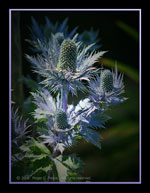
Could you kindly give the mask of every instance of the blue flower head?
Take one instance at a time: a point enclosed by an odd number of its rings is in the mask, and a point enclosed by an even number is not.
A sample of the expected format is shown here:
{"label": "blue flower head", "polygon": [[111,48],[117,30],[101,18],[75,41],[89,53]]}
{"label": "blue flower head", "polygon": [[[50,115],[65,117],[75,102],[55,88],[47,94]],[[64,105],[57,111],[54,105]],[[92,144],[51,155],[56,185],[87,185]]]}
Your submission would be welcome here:
{"label": "blue flower head", "polygon": [[112,91],[113,89],[113,79],[112,72],[109,70],[103,70],[101,74],[100,91],[101,90],[103,92],[107,92],[108,93]]}
{"label": "blue flower head", "polygon": [[46,126],[49,129],[43,134],[40,133],[40,138],[42,138],[43,142],[53,147],[57,147],[60,152],[60,147],[62,152],[67,148],[68,148],[74,144],[77,134],[78,136],[77,131],[75,127],[81,120],[86,120],[80,115],[82,115],[82,111],[78,109],[73,105],[69,105],[68,104],[67,109],[66,113],[62,108],[62,106],[59,94],[57,97],[57,103],[45,88],[41,91],[39,91],[32,93],[31,93],[33,97],[33,101],[36,105],[37,107],[33,113],[35,120],[45,122]]}
{"label": "blue flower head", "polygon": [[83,47],[81,42],[78,42],[77,39],[78,34],[77,34],[71,39],[67,39],[63,40],[62,45],[59,45],[59,44],[55,36],[53,34],[52,36],[48,43],[42,43],[39,39],[38,41],[38,45],[40,49],[43,53],[34,57],[32,56],[26,55],[28,60],[33,64],[34,72],[35,72],[42,76],[44,79],[41,83],[42,85],[43,83],[45,87],[49,87],[49,91],[55,92],[60,91],[60,89],[65,87],[69,92],[70,90],[72,94],[76,94],[77,89],[78,89],[84,92],[88,90],[86,88],[81,81],[84,80],[89,81],[90,77],[94,75],[97,71],[92,65],[100,58],[102,57],[105,52],[105,51],[96,52],[94,51],[90,53],[87,51],[95,44],[93,44]]}
{"label": "blue flower head", "polygon": [[90,93],[89,97],[95,104],[106,103],[109,105],[116,105],[125,101],[127,98],[118,96],[124,93],[123,74],[119,74],[118,76],[117,65],[115,68],[115,72],[111,71],[107,69],[101,71],[101,75],[96,77],[94,81],[89,82],[89,85]]}
{"label": "blue flower head", "polygon": [[58,67],[60,69],[64,70],[68,70],[74,72],[76,71],[77,55],[77,47],[74,41],[70,40],[71,39],[67,39],[63,41],[61,45],[60,52]]}

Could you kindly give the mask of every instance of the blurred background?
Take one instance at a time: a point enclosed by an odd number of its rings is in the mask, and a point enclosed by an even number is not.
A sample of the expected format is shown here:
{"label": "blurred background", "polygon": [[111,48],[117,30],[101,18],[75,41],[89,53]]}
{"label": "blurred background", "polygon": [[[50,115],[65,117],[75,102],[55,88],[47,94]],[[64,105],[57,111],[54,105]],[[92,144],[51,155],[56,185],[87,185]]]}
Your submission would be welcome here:
{"label": "blurred background", "polygon": [[[118,70],[124,73],[125,94],[123,95],[129,99],[122,104],[112,108],[107,114],[113,118],[105,124],[106,128],[100,131],[103,138],[102,142],[102,149],[100,150],[96,147],[83,141],[79,142],[71,149],[66,152],[66,154],[75,152],[84,162],[84,172],[82,176],[89,177],[89,181],[100,182],[139,181],[139,12],[137,11],[67,11],[13,11],[12,14],[12,90],[12,100],[15,101],[15,106],[19,108],[24,117],[29,117],[30,110],[26,108],[27,100],[30,95],[30,90],[23,82],[23,77],[31,76],[34,80],[35,76],[32,71],[31,64],[25,59],[25,54],[33,55],[34,54],[30,48],[29,50],[29,43],[24,39],[30,39],[30,35],[28,27],[32,25],[31,18],[33,16],[40,26],[45,24],[45,15],[49,18],[52,23],[61,22],[68,16],[68,24],[70,32],[74,27],[78,26],[77,32],[81,33],[86,30],[90,30],[92,26],[94,30],[99,30],[99,34],[98,38],[100,38],[99,45],[101,46],[98,50],[109,50],[100,61],[96,65],[98,68],[102,63],[105,68],[114,68],[115,62],[117,62]],[[77,98],[70,98],[70,104],[73,100],[77,102]],[[80,94],[80,98],[85,97]]]}

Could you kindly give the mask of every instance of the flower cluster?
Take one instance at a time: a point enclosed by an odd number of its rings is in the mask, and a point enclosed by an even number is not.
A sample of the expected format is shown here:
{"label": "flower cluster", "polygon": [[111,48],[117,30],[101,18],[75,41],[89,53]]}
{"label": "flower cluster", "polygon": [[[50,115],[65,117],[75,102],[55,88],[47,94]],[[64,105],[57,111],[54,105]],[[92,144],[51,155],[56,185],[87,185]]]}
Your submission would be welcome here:
{"label": "flower cluster", "polygon": [[[32,34],[32,41],[29,41],[34,47],[37,53],[33,56],[26,55],[26,58],[32,63],[33,71],[41,77],[37,90],[31,92],[33,102],[36,106],[32,114],[37,125],[37,136],[25,145],[20,148],[26,152],[25,156],[33,159],[32,167],[37,160],[38,164],[42,160],[47,163],[47,167],[44,169],[41,167],[36,170],[33,175],[41,169],[45,172],[50,171],[51,174],[53,163],[55,166],[58,173],[59,179],[65,181],[67,178],[67,173],[70,169],[77,170],[80,168],[80,160],[73,156],[72,155],[66,159],[64,155],[65,150],[71,147],[80,139],[82,139],[93,144],[99,148],[101,148],[101,143],[102,137],[97,129],[103,128],[106,121],[110,119],[106,112],[109,106],[121,103],[127,99],[127,98],[119,96],[124,92],[123,75],[118,73],[116,65],[114,72],[109,69],[99,69],[93,66],[107,51],[97,51],[93,49],[97,42],[98,32],[94,33],[92,29],[90,33],[78,34],[76,33],[77,27],[69,34],[66,26],[67,20],[66,20],[59,26],[57,22],[54,26],[46,17],[46,25],[40,29],[36,21],[32,18],[33,23]],[[75,106],[73,102],[69,105],[68,100],[69,94],[78,96],[78,91],[86,93],[86,97],[78,102]],[[38,154],[34,155],[33,151],[38,151]],[[51,164],[49,163],[49,159],[51,160]],[[38,156],[41,152],[41,157]],[[72,172],[71,175],[75,175]]]}
{"label": "flower cluster", "polygon": [[[100,147],[99,139],[102,137],[94,130],[90,127],[103,127],[104,122],[110,118],[104,114],[107,106],[117,104],[127,99],[118,96],[123,92],[123,75],[118,75],[117,66],[114,73],[107,69],[100,70],[100,75],[99,75],[99,70],[92,66],[103,56],[106,51],[88,51],[95,43],[84,46],[82,42],[77,40],[78,34],[76,34],[71,38],[69,37],[65,38],[66,35],[61,31],[58,33],[52,34],[49,40],[41,42],[38,38],[37,44],[42,53],[35,56],[26,55],[28,60],[33,64],[34,72],[38,73],[44,79],[40,82],[45,86],[42,90],[31,94],[34,98],[34,102],[38,107],[33,114],[34,114],[35,119],[45,121],[48,130],[47,135],[41,135],[44,143],[47,143],[52,146],[56,150],[60,150],[63,154],[64,149],[72,145],[78,136],[82,137],[88,141],[90,141]],[[76,96],[78,90],[88,93],[88,97],[84,100],[81,100],[77,106],[72,105],[68,105],[68,96],[69,92]],[[51,93],[57,93],[57,98],[54,100]],[[88,88],[84,85],[82,80],[86,80],[88,83]]]}
{"label": "flower cluster", "polygon": [[106,109],[106,105],[108,106],[112,105],[116,105],[123,102],[128,99],[125,97],[120,97],[121,94],[124,93],[123,74],[119,74],[118,76],[117,66],[116,64],[115,71],[116,72],[111,71],[107,69],[101,71],[101,75],[96,77],[95,79],[90,82],[89,83],[90,95],[89,97],[93,103],[95,107],[99,106],[99,104],[106,104],[105,107]]}
{"label": "flower cluster", "polygon": [[46,87],[48,87],[50,91],[55,92],[59,91],[62,88],[67,88],[73,95],[76,94],[76,90],[79,89],[84,92],[85,92],[86,89],[81,80],[89,80],[90,77],[96,74],[97,71],[92,65],[96,62],[102,57],[105,52],[106,51],[101,51],[99,52],[93,51],[90,53],[87,51],[95,44],[91,44],[83,48],[82,46],[82,42],[77,42],[76,38],[77,38],[78,34],[77,34],[72,38],[74,39],[68,39],[68,38],[63,41],[61,45],[59,45],[54,35],[52,35],[51,39],[46,43],[42,43],[38,39],[38,44],[43,53],[36,56],[32,56],[26,55],[27,59],[33,64],[34,72],[35,72],[41,75],[44,79],[41,83]]}

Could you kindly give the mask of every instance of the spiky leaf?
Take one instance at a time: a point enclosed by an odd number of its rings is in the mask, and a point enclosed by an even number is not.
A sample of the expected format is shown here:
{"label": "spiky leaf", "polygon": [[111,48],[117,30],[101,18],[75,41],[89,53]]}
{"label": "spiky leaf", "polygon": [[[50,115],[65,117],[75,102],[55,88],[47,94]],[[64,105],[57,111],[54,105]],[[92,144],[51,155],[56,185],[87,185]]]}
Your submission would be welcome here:
{"label": "spiky leaf", "polygon": [[95,131],[86,127],[82,126],[81,126],[79,130],[80,134],[83,136],[84,140],[93,144],[99,148],[101,149],[100,139],[101,139],[103,138],[99,135],[100,134]]}
{"label": "spiky leaf", "polygon": [[34,181],[43,181],[42,176],[47,181],[48,176],[48,172],[52,170],[53,162],[50,155],[51,155],[50,151],[48,150],[46,146],[38,141],[34,140],[36,139],[31,138],[31,140],[27,141],[26,144],[22,145],[20,148],[24,153],[24,159],[26,159],[28,160],[28,164],[24,171],[25,173],[25,178],[29,180],[33,180],[33,177],[38,177],[40,178],[35,178],[36,180]]}
{"label": "spiky leaf", "polygon": [[60,156],[55,159],[54,160],[56,167],[59,179],[60,182],[71,181],[81,181],[79,180],[80,174],[78,173],[83,172],[82,165],[83,165],[81,160],[79,159],[81,158],[76,157],[75,153],[70,155],[66,156]]}
{"label": "spiky leaf", "polygon": [[61,182],[65,182],[66,180],[68,168],[64,166],[61,162],[62,161],[56,160],[58,159],[53,159],[53,160],[55,164],[58,175],[59,181]]}
{"label": "spiky leaf", "polygon": [[62,159],[64,164],[72,170],[78,172],[83,172],[83,164],[80,158],[75,155],[76,154],[70,154],[72,155],[64,156],[63,155],[63,159]]}
{"label": "spiky leaf", "polygon": [[49,155],[51,154],[48,148],[43,144],[37,141],[33,138],[30,139],[32,140],[27,141],[26,144],[25,144],[21,146],[20,147],[21,150],[25,152],[30,152],[31,150],[33,154],[37,155],[44,154],[42,153]]}
{"label": "spiky leaf", "polygon": [[92,127],[101,128],[105,128],[104,125],[104,124],[107,120],[111,119],[111,117],[105,114],[100,110],[95,110],[95,111],[91,113],[89,117],[87,117],[88,122],[87,126]]}

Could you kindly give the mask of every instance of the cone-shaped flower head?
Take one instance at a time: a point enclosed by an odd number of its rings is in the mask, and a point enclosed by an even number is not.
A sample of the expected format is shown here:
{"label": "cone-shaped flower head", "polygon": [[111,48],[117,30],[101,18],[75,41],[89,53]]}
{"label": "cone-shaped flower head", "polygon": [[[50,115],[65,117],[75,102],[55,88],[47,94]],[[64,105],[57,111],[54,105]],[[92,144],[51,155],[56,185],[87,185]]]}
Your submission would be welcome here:
{"label": "cone-shaped flower head", "polygon": [[103,92],[111,92],[113,88],[113,79],[112,72],[109,70],[103,70],[101,74],[100,91],[101,90]]}
{"label": "cone-shaped flower head", "polygon": [[56,111],[55,119],[56,125],[58,129],[64,129],[68,128],[69,124],[68,126],[67,116],[65,112],[63,110],[59,109]]}
{"label": "cone-shaped flower head", "polygon": [[58,68],[62,70],[68,70],[72,72],[75,72],[76,71],[77,55],[77,47],[74,41],[69,39],[65,39],[62,43],[61,46],[59,60]]}

